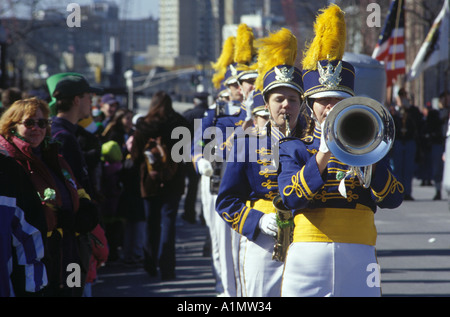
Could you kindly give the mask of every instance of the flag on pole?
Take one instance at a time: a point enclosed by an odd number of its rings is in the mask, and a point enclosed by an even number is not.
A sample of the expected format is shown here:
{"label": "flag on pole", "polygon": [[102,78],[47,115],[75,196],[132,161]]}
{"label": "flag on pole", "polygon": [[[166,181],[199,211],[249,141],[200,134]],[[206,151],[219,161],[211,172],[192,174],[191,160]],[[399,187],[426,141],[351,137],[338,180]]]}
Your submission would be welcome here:
{"label": "flag on pole", "polygon": [[379,37],[378,42],[371,57],[384,63],[387,77],[387,87],[391,86],[398,75],[405,74],[405,64],[406,66],[405,57],[405,24],[403,0],[393,0],[391,4],[383,30]]}
{"label": "flag on pole", "polygon": [[449,0],[446,0],[440,12],[434,21],[432,26],[425,39],[414,61],[408,76],[408,80],[411,80],[415,78],[423,71],[428,68],[437,64],[442,61],[448,60],[449,56],[449,46],[448,42],[449,36]]}

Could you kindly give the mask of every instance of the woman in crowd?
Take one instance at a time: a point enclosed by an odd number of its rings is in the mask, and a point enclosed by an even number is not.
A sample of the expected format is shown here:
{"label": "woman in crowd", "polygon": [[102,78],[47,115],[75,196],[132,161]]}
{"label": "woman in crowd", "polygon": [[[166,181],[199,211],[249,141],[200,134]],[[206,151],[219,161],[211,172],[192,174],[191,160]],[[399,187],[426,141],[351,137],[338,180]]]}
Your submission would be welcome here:
{"label": "woman in crowd", "polygon": [[117,142],[121,148],[125,158],[127,153],[126,143],[129,137],[132,136],[134,131],[132,121],[133,116],[133,112],[126,108],[119,108],[115,113],[110,123],[106,126],[104,131],[102,133],[102,141],[105,142],[112,140]]}
{"label": "woman in crowd", "polygon": [[175,222],[179,203],[185,187],[185,176],[183,163],[176,163],[172,160],[171,151],[174,144],[178,141],[171,138],[172,131],[177,127],[188,127],[187,121],[173,109],[171,97],[165,91],[158,91],[153,95],[147,115],[137,121],[131,152],[133,163],[140,167],[140,173],[141,195],[144,199],[147,218],[147,241],[145,249],[144,267],[150,275],[156,275],[158,266],[163,280],[175,279]]}
{"label": "woman in crowd", "polygon": [[46,296],[72,296],[75,288],[67,286],[67,278],[71,271],[67,269],[69,264],[80,262],[78,251],[77,233],[87,233],[94,229],[98,222],[97,210],[91,203],[89,197],[77,182],[69,166],[62,156],[58,154],[57,144],[51,141],[50,134],[49,108],[46,102],[35,98],[31,98],[17,101],[10,106],[0,119],[0,144],[18,163],[27,173],[41,202],[42,209],[34,211],[45,215],[46,227],[42,233],[45,248],[43,261],[46,267],[48,275],[48,286],[45,291]]}

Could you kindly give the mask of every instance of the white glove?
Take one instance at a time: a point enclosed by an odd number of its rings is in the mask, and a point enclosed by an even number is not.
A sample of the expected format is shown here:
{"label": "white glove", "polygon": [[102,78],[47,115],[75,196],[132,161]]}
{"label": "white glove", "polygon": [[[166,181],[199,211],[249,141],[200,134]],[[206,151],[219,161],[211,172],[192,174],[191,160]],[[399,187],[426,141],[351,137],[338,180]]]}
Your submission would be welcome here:
{"label": "white glove", "polygon": [[265,234],[276,237],[276,236],[278,232],[278,226],[276,220],[276,215],[275,213],[271,213],[269,214],[265,214],[260,218],[259,223],[259,227],[261,231]]}
{"label": "white glove", "polygon": [[321,137],[319,149],[320,152],[325,153],[329,152],[329,150],[325,140],[325,136],[324,129],[325,119],[321,124]]}
{"label": "white glove", "polygon": [[245,121],[249,121],[252,119],[253,115],[252,116],[253,101],[253,97],[254,91],[251,91],[248,96],[246,100],[245,99],[244,104],[246,108],[246,116]]}
{"label": "white glove", "polygon": [[207,160],[203,158],[201,158],[197,163],[198,170],[200,174],[205,176],[210,177],[213,173],[213,171],[211,163]]}

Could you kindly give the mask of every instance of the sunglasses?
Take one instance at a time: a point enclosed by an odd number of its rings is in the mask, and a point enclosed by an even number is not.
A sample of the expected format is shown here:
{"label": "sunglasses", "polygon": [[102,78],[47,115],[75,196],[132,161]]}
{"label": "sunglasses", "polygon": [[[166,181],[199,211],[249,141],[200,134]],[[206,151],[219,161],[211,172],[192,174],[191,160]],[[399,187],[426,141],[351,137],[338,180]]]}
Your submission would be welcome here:
{"label": "sunglasses", "polygon": [[36,123],[38,127],[42,129],[47,128],[51,121],[47,119],[39,119],[35,120],[35,119],[30,118],[18,123],[22,123],[25,127],[30,129],[34,127],[35,127]]}

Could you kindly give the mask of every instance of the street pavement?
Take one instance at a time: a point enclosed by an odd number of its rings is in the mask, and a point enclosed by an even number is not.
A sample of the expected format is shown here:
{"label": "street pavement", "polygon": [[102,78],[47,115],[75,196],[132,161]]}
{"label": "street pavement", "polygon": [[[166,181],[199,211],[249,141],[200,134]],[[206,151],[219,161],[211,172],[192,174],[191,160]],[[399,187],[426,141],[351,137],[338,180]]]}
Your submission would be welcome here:
{"label": "street pavement", "polygon": [[415,179],[412,195],[415,199],[414,201],[404,201],[399,208],[392,210],[379,210],[375,216],[378,231],[377,250],[378,261],[381,267],[381,284],[383,296],[425,296],[429,297],[450,296],[450,213],[446,194],[442,195],[443,200],[433,201],[435,191],[433,187],[421,187]]}
{"label": "street pavement", "polygon": [[[414,180],[413,193],[414,201],[405,201],[399,208],[392,210],[379,210],[375,216],[378,232],[377,249],[378,261],[381,267],[381,286],[384,297],[450,297],[450,213],[447,201],[447,195],[443,193],[443,200],[433,202],[434,188],[430,186],[421,187],[418,180]],[[207,227],[199,223],[189,224],[181,219],[182,209],[180,208],[176,229],[177,229],[176,250],[177,256],[176,279],[171,281],[162,281],[156,277],[150,277],[141,266],[126,266],[118,262],[108,263],[98,271],[98,281],[92,286],[93,297],[215,297],[214,279],[211,267],[211,258],[203,255],[203,249],[207,236]]]}

